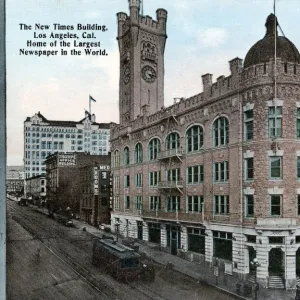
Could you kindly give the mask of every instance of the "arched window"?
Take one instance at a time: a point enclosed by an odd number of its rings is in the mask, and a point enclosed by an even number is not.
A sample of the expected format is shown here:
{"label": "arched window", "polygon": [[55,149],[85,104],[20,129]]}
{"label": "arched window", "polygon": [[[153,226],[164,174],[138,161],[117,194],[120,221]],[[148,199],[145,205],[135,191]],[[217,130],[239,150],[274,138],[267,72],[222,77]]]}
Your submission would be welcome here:
{"label": "arched window", "polygon": [[129,165],[130,161],[130,154],[129,149],[130,148],[126,147],[124,149],[124,165]]}
{"label": "arched window", "polygon": [[167,136],[166,141],[166,150],[179,149],[180,145],[180,137],[178,133],[174,132],[172,133],[171,133]]}
{"label": "arched window", "polygon": [[229,123],[226,117],[221,117],[217,119],[216,119],[213,125],[213,143],[215,147],[227,145],[229,141]]}
{"label": "arched window", "polygon": [[115,150],[113,156],[112,163],[113,167],[119,167],[120,165],[120,154],[118,150]]}
{"label": "arched window", "polygon": [[135,150],[135,163],[142,163],[143,161],[143,150],[142,145],[143,144],[139,143],[137,145],[136,143]]}
{"label": "arched window", "polygon": [[149,143],[148,149],[149,153],[149,160],[155,160],[157,157],[157,153],[161,152],[160,151],[160,140],[157,138],[152,139]]}
{"label": "arched window", "polygon": [[193,126],[187,130],[186,137],[186,151],[189,152],[193,152],[198,151],[202,148],[203,144],[203,129],[201,126],[197,125],[195,126]]}

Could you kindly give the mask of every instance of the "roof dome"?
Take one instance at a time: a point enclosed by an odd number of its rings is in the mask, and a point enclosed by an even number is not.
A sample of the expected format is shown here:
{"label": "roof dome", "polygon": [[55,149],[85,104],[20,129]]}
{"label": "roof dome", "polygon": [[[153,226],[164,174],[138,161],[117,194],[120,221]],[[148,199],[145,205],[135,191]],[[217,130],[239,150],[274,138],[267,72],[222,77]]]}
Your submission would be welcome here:
{"label": "roof dome", "polygon": [[293,43],[287,38],[282,36],[278,36],[277,25],[278,27],[278,22],[276,17],[274,14],[270,14],[267,19],[265,25],[267,29],[265,37],[252,46],[248,52],[245,58],[244,63],[244,68],[261,63],[268,62],[269,60],[274,58],[275,40],[275,21],[276,23],[276,55],[281,58],[281,60],[285,62],[300,63],[300,56],[299,52]]}

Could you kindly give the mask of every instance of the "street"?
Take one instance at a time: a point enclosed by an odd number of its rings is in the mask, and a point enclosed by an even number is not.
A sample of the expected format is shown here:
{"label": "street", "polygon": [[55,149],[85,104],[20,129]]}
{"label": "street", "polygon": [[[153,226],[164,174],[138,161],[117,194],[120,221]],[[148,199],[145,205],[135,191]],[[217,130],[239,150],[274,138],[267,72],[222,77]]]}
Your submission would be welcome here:
{"label": "street", "polygon": [[104,299],[179,299],[189,299],[212,300],[216,299],[229,300],[234,298],[212,287],[199,283],[190,278],[172,270],[168,270],[159,264],[155,265],[156,275],[155,282],[139,282],[121,283],[115,280],[100,269],[93,266],[91,261],[92,251],[92,243],[94,236],[76,228],[68,228],[29,207],[18,206],[16,202],[7,200],[7,292],[8,300],[31,299],[43,300],[54,299],[60,300],[71,299],[77,300]]}

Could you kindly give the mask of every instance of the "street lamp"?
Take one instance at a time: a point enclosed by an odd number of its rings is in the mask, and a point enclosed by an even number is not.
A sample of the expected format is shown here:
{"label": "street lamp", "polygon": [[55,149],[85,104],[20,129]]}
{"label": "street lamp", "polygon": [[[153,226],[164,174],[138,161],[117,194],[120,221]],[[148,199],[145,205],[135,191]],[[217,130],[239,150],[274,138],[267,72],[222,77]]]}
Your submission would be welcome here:
{"label": "street lamp", "polygon": [[257,259],[258,258],[254,258],[253,261],[250,262],[250,263],[253,267],[255,272],[254,276],[255,274],[255,285],[254,289],[255,297],[254,299],[256,300],[258,299],[257,296],[258,291],[259,287],[257,281],[257,269],[260,265],[260,264]]}

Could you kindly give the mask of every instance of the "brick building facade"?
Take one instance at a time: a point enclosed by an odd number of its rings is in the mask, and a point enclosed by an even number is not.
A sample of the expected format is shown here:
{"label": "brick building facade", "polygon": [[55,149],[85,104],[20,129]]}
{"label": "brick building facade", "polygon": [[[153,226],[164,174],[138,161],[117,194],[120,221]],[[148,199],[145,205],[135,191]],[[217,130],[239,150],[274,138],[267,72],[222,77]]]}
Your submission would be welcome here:
{"label": "brick building facade", "polygon": [[[100,166],[105,166],[110,167],[110,155],[91,155],[87,153],[55,153],[47,158],[45,162],[46,166],[47,194],[46,200],[50,212],[60,209],[64,210],[70,206],[72,213],[82,216],[82,205],[84,205],[83,199],[86,199],[86,195],[85,182],[90,186],[93,185],[92,189],[89,189],[88,194],[94,194],[94,180],[88,176],[90,170],[99,169]],[[109,206],[105,206],[105,212],[109,215]],[[99,208],[99,212],[104,212],[104,209]],[[105,220],[107,221],[108,216],[105,216]],[[88,177],[88,181],[84,179]]]}
{"label": "brick building facade", "polygon": [[40,174],[42,175],[39,175],[29,178],[26,179],[26,196],[31,198],[34,201],[32,202],[38,204],[42,202],[40,201],[46,199],[46,175],[44,174]]}
{"label": "brick building facade", "polygon": [[[300,229],[299,225],[300,203],[300,56],[294,44],[285,37],[278,36],[275,15],[267,17],[265,36],[250,49],[244,60],[236,58],[229,62],[230,72],[229,77],[221,76],[213,83],[211,74],[202,75],[203,92],[187,99],[181,99],[169,107],[163,107],[163,91],[164,73],[163,58],[166,36],[167,11],[157,9],[157,21],[139,14],[139,0],[130,0],[130,15],[118,13],[118,39],[120,54],[120,125],[111,126],[111,140],[114,208],[112,214],[112,229],[119,227],[121,234],[159,244],[165,250],[196,262],[204,262],[210,267],[216,264],[227,274],[246,279],[255,273],[258,281],[265,287],[272,287],[274,280],[280,280],[276,287],[295,288],[297,277],[300,273]],[[277,42],[276,71],[274,56],[275,33]],[[259,265],[255,268],[251,263],[256,257]]]}

